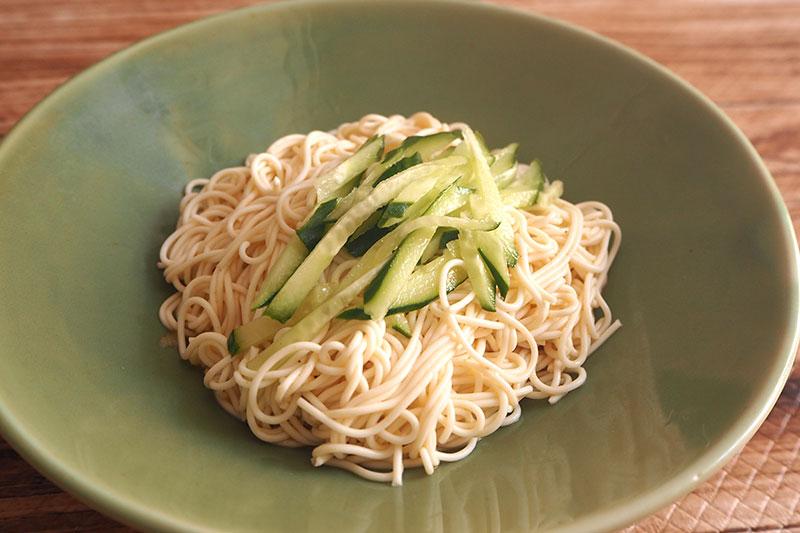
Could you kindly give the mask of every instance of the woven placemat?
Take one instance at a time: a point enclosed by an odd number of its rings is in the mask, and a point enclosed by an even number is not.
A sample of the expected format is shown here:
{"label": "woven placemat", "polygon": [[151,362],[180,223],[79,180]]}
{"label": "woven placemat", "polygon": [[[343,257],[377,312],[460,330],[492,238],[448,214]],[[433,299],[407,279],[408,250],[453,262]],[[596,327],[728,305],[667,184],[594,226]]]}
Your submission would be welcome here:
{"label": "woven placemat", "polygon": [[730,532],[791,530],[800,531],[800,365],[796,364],[789,381],[775,407],[757,433],[742,451],[719,472],[689,495],[626,530],[630,532],[656,533],[677,531],[684,532]]}

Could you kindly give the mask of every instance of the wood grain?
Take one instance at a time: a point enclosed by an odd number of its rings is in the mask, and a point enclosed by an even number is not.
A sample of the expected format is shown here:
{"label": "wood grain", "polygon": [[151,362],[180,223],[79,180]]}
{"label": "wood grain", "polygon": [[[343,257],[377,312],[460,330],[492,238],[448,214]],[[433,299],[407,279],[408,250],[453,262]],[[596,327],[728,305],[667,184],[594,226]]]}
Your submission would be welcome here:
{"label": "wood grain", "polygon": [[[793,0],[651,0],[633,3],[627,0],[502,0],[501,3],[567,20],[613,38],[654,58],[693,84],[719,104],[752,141],[773,174],[790,211],[796,229],[800,229],[800,2]],[[0,137],[35,104],[71,76],[137,40],[203,16],[260,2],[249,0],[0,0]],[[693,493],[630,529],[642,531],[739,531],[790,528],[800,526],[800,370],[796,367],[774,411],[744,451],[719,473]],[[58,489],[24,462],[7,444],[0,439],[0,531],[127,531],[124,527],[94,511]]]}

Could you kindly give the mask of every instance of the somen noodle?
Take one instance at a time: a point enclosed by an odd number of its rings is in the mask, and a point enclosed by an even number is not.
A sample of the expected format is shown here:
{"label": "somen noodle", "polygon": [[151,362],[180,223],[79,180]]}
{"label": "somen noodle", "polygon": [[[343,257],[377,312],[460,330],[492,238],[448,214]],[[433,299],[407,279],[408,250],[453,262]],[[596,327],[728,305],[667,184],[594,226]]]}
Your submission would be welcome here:
{"label": "somen noodle", "polygon": [[[521,418],[521,398],[547,399],[552,404],[586,381],[586,358],[620,326],[600,292],[622,239],[609,207],[594,201],[573,204],[561,199],[525,210],[509,208],[519,260],[511,272],[511,285],[505,299],[498,298],[495,313],[482,309],[466,281],[448,295],[441,281],[438,301],[406,314],[411,331],[410,339],[387,326],[384,320],[333,320],[317,336],[288,345],[255,369],[246,366],[264,346],[254,347],[233,357],[227,352],[227,335],[262,314],[250,307],[269,270],[316,202],[315,179],[335,166],[375,134],[384,134],[387,148],[395,147],[408,136],[460,129],[460,124],[445,124],[425,112],[410,117],[369,115],[331,131],[281,137],[264,152],[247,157],[246,166],[224,169],[208,179],[195,179],[186,185],[176,229],[162,244],[159,266],[176,291],[159,308],[163,326],[174,332],[181,357],[204,369],[204,382],[227,412],[246,421],[253,433],[262,440],[284,446],[311,446],[312,464],[337,466],[371,480],[401,484],[404,468],[421,466],[429,475],[442,462],[461,460],[471,453],[479,439]],[[320,284],[336,284],[357,261],[342,251],[324,273]],[[462,264],[460,258],[448,261],[439,275],[443,281],[448,270]]]}

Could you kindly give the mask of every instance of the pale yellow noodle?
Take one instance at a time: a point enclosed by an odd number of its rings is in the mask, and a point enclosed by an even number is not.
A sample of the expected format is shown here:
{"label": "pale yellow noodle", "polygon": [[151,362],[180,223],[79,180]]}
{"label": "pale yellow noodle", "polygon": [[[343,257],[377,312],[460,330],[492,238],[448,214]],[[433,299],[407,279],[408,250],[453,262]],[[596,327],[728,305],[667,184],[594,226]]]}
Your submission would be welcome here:
{"label": "pale yellow noodle", "polygon": [[[421,135],[458,128],[458,124],[445,124],[425,112],[408,117],[371,115],[328,132],[289,135],[277,140],[265,152],[248,156],[246,166],[222,170],[209,179],[194,180],[186,186],[176,230],[162,244],[159,266],[177,291],[163,302],[159,315],[164,326],[175,333],[180,356],[205,370],[204,383],[227,411],[247,422],[258,439],[286,446],[312,446],[312,464],[336,466],[371,480],[401,484],[404,469],[421,467],[430,474],[441,461],[459,461],[471,453],[479,439],[520,418],[522,398],[548,399],[552,404],[586,381],[585,359],[619,327],[601,293],[621,241],[621,232],[608,207],[598,201],[575,204],[562,200],[526,211],[510,209],[520,260],[511,273],[512,285],[505,300],[498,300],[496,313],[482,310],[466,282],[448,295],[441,288],[438,301],[407,315],[413,334],[407,339],[380,321],[334,321],[314,338],[284,347],[254,372],[245,365],[263,346],[231,358],[225,342],[232,329],[258,316],[249,306],[268,272],[293,233],[315,203],[314,179],[354,152],[369,136],[383,134],[390,149],[410,135]],[[322,282],[339,282],[356,262],[341,255],[324,274]],[[440,280],[462,261],[454,259],[440,273]],[[286,362],[277,370],[273,365],[288,355]]]}

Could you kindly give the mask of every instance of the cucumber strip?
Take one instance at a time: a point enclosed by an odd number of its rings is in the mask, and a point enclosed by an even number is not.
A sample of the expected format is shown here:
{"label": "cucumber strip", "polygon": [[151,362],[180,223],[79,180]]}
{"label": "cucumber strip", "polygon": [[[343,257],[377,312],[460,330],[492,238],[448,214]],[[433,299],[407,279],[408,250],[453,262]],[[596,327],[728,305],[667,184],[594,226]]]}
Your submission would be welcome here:
{"label": "cucumber strip", "polygon": [[[390,270],[391,266],[397,255],[395,254],[391,260],[387,261],[366,289],[365,288],[364,297],[365,302],[368,302],[373,299],[378,290],[381,286],[382,282]],[[372,318],[379,321],[384,316],[375,316],[369,312],[365,304],[365,312]]]}
{"label": "cucumber strip", "polygon": [[372,319],[379,320],[385,317],[391,305],[401,290],[403,285],[408,282],[408,277],[418,262],[421,255],[433,235],[435,228],[422,228],[406,238],[391,259],[376,277],[364,293],[364,310]]}
{"label": "cucumber strip", "polygon": [[296,232],[298,236],[308,250],[312,250],[322,238],[326,232],[326,219],[336,206],[338,199],[332,198],[317,205],[311,216]]}
{"label": "cucumber strip", "polygon": [[[482,248],[478,248],[479,253],[493,279],[502,298],[505,298],[510,287],[510,277],[504,256],[497,259],[491,258],[486,254]],[[498,270],[497,265],[506,267],[505,272]]]}
{"label": "cucumber strip", "polygon": [[[233,355],[239,351],[246,350],[251,346],[272,340],[276,332],[287,325],[278,322],[269,316],[263,315],[235,329],[228,338],[228,351]],[[292,318],[287,324],[292,325],[311,311],[328,298],[331,292],[330,284],[317,284],[311,292],[302,303]]]}
{"label": "cucumber strip", "polygon": [[[438,298],[439,294],[439,275],[444,264],[455,257],[455,254],[448,250],[441,256],[422,266],[416,268],[405,284],[389,310],[387,316],[408,312],[422,308]],[[467,276],[465,269],[459,266],[448,270],[445,289],[448,294],[466,280]],[[338,318],[358,320],[370,320],[369,315],[360,307],[355,307],[347,310],[340,314]]]}
{"label": "cucumber strip", "polygon": [[[492,155],[489,150],[482,134],[479,131],[471,130],[469,131],[473,134],[472,136],[477,143],[480,149],[480,153],[483,154],[484,158],[487,158]],[[464,132],[462,132],[462,137],[464,137]]]}
{"label": "cucumber strip", "polygon": [[501,173],[495,175],[495,182],[498,188],[501,192],[513,182],[517,177],[519,166],[517,162],[515,162],[510,168],[506,170]]}
{"label": "cucumber strip", "polygon": [[419,153],[415,153],[408,157],[401,159],[390,166],[372,183],[373,189],[381,182],[400,172],[423,162],[422,158]]}
{"label": "cucumber strip", "polygon": [[528,191],[501,191],[501,199],[505,205],[519,209],[523,209],[535,205],[540,191],[538,190],[530,190]]}
{"label": "cucumber strip", "polygon": [[365,233],[372,228],[376,226],[377,222],[381,219],[382,209],[374,213],[368,217],[362,225],[353,233],[348,241],[356,239]]}
{"label": "cucumber strip", "polygon": [[506,253],[498,230],[491,233],[487,232],[470,232],[469,238],[476,246],[489,271],[492,275],[500,291],[504,298],[510,285],[510,273]]}
{"label": "cucumber strip", "polygon": [[286,323],[286,325],[293,325],[295,324],[335,293],[336,287],[328,283],[317,283],[314,287],[302,302],[296,311]]}
{"label": "cucumber strip", "polygon": [[[461,137],[460,131],[441,132],[425,136],[414,136],[406,138],[399,146],[385,155],[380,163],[374,165],[367,171],[361,184],[342,199],[336,209],[331,214],[328,220],[335,220],[339,218],[353,206],[359,203],[371,193],[373,183],[380,178],[387,169],[405,157],[417,154],[425,161],[430,160],[432,156],[445,148],[455,140]],[[450,158],[438,158],[438,162]]]}
{"label": "cucumber strip", "polygon": [[378,227],[386,227],[394,225],[405,218],[406,211],[413,205],[413,202],[400,202],[395,200],[389,203],[384,210],[377,224]]}
{"label": "cucumber strip", "polygon": [[469,237],[469,232],[464,232],[458,242],[459,255],[462,259],[471,284],[476,297],[482,308],[488,311],[496,311],[496,287],[494,279],[480,255],[477,246],[473,243]]}
{"label": "cucumber strip", "polygon": [[503,191],[515,192],[516,191],[530,191],[541,190],[546,179],[538,160],[533,160],[525,171],[517,175],[504,186]]}
{"label": "cucumber strip", "polygon": [[[446,186],[453,182],[445,178],[442,182],[436,184],[422,196],[412,203],[404,202],[399,202],[398,199],[393,200],[385,209],[383,215],[378,223],[378,227],[384,227],[393,226],[407,220],[421,215],[438,198],[443,186]],[[472,191],[468,188],[464,187],[458,187],[458,194],[448,195],[448,201],[451,206],[444,214],[449,214],[466,205],[469,195]]]}
{"label": "cucumber strip", "polygon": [[317,179],[316,188],[318,204],[334,198],[338,197],[338,193],[343,186],[352,182],[372,164],[378,161],[384,152],[385,140],[383,135],[376,135],[367,140],[354,154],[341,163],[330,172]]}
{"label": "cucumber strip", "polygon": [[348,239],[345,248],[353,257],[361,257],[375,242],[390,232],[394,228],[380,228],[376,226],[378,222],[387,208],[384,208],[372,214]]}
{"label": "cucumber strip", "polygon": [[545,178],[538,161],[533,161],[528,168],[508,184],[506,188],[500,191],[501,199],[505,205],[522,209],[535,205],[539,199],[539,197],[544,188],[545,182]]}
{"label": "cucumber strip", "polygon": [[354,257],[361,257],[378,241],[393,230],[395,226],[384,228],[374,226],[356,238],[349,241],[345,246],[346,250]]}
{"label": "cucumber strip", "polygon": [[[464,142],[470,150],[471,162],[476,189],[476,193],[470,200],[470,206],[474,215],[485,216],[485,212],[494,213],[501,221],[499,228],[490,233],[475,232],[468,235],[467,239],[479,249],[481,258],[492,263],[490,271],[495,278],[495,283],[501,287],[501,295],[505,292],[510,284],[510,277],[509,266],[515,265],[517,260],[517,254],[514,244],[514,233],[508,215],[505,211],[501,198],[490,169],[477,138],[467,127],[464,131]],[[479,275],[480,271],[474,267],[469,271],[471,280],[473,275]],[[475,281],[479,284],[480,280]]]}
{"label": "cucumber strip", "polygon": [[[388,314],[402,313],[422,308],[439,297],[439,275],[444,264],[456,256],[448,250],[445,254],[418,268],[414,271],[389,309]],[[448,270],[445,289],[448,294],[467,279],[467,273],[465,269],[459,266]]]}
{"label": "cucumber strip", "polygon": [[277,320],[284,322],[290,318],[302,301],[317,282],[325,269],[345,244],[350,235],[373,213],[392,199],[409,183],[417,179],[425,179],[433,176],[437,178],[454,173],[462,159],[456,157],[414,166],[390,178],[378,185],[369,196],[349,210],[327,233],[300,265],[273,298],[268,307],[266,313]]}
{"label": "cucumber strip", "polygon": [[274,336],[284,325],[267,316],[261,316],[244,325],[238,327],[229,335],[227,345],[229,353],[233,356],[242,351],[245,351],[252,346],[271,340]]}
{"label": "cucumber strip", "polygon": [[454,141],[461,138],[461,134],[460,130],[445,132],[440,132],[424,136],[412,136],[408,137],[395,149],[386,154],[383,161],[389,161],[396,160],[411,154],[417,153],[426,161],[430,160],[436,153],[442,151]]}
{"label": "cucumber strip", "polygon": [[420,264],[427,264],[428,263],[443,250],[448,243],[457,239],[458,237],[458,231],[451,228],[439,227],[436,232],[433,238],[424,252],[420,260]]}
{"label": "cucumber strip", "polygon": [[378,161],[384,150],[384,136],[374,136],[368,140],[351,156],[341,163],[330,172],[317,179],[316,187],[317,197],[317,204],[311,215],[297,231],[298,235],[308,250],[312,250],[321,239],[327,231],[326,222],[340,201],[353,190],[359,178],[370,165]]}
{"label": "cucumber strip", "polygon": [[439,227],[436,231],[426,247],[420,259],[420,263],[423,264],[427,263],[436,256],[442,247],[441,243],[443,235],[448,231],[453,231],[446,228]]}
{"label": "cucumber strip", "polygon": [[516,155],[519,147],[518,143],[513,143],[501,149],[492,151],[492,154],[495,158],[490,167],[491,172],[493,176],[497,176],[515,166],[516,162]]}
{"label": "cucumber strip", "polygon": [[411,338],[412,334],[411,328],[404,314],[397,314],[386,318],[386,325],[397,331],[403,335],[407,338]]}
{"label": "cucumber strip", "polygon": [[267,305],[308,255],[309,251],[296,234],[292,236],[276,262],[270,270],[259,292],[256,296],[252,305],[252,310]]}
{"label": "cucumber strip", "polygon": [[542,191],[537,199],[537,205],[541,205],[545,206],[549,205],[562,196],[563,192],[563,183],[557,180],[545,185],[544,186]]}
{"label": "cucumber strip", "polygon": [[481,230],[485,231],[497,228],[497,223],[494,219],[475,220],[452,217],[431,215],[422,217],[404,222],[370,248],[360,261],[354,265],[348,273],[340,282],[340,286],[345,286],[351,283],[361,276],[364,272],[378,264],[382,264],[391,257],[394,251],[403,241],[409,235],[419,229],[429,227],[448,227],[469,230]]}
{"label": "cucumber strip", "polygon": [[439,196],[442,190],[456,180],[447,177],[437,180],[419,180],[410,184],[398,194],[398,196],[387,205],[381,218],[378,223],[378,227],[386,227],[395,225],[407,219],[421,215]]}
{"label": "cucumber strip", "polygon": [[[435,259],[426,265],[434,267],[429,271],[414,271],[408,282],[392,304],[388,314],[405,313],[421,309],[439,297],[439,273],[443,265],[454,257],[445,255]],[[447,273],[445,291],[450,293],[467,279],[467,271],[459,266],[450,269]]]}
{"label": "cucumber strip", "polygon": [[[329,298],[313,310],[267,348],[247,363],[247,367],[252,370],[256,370],[275,353],[292,343],[313,339],[325,326],[329,322],[345,309],[350,302],[368,285],[378,271],[384,265],[380,265],[366,272],[354,282]],[[274,369],[280,368],[287,358],[275,362]]]}
{"label": "cucumber strip", "polygon": [[348,309],[339,314],[336,318],[347,320],[370,320],[370,316],[366,314],[361,307],[354,308]]}
{"label": "cucumber strip", "polygon": [[[383,318],[416,266],[437,228],[433,226],[429,226],[417,230],[404,239],[392,258],[369,286],[364,295],[364,311],[374,319],[378,320]],[[440,192],[437,199],[430,205],[425,214],[431,216],[444,216],[451,208],[452,202],[450,197],[459,197],[459,185],[451,184],[444,190]]]}

